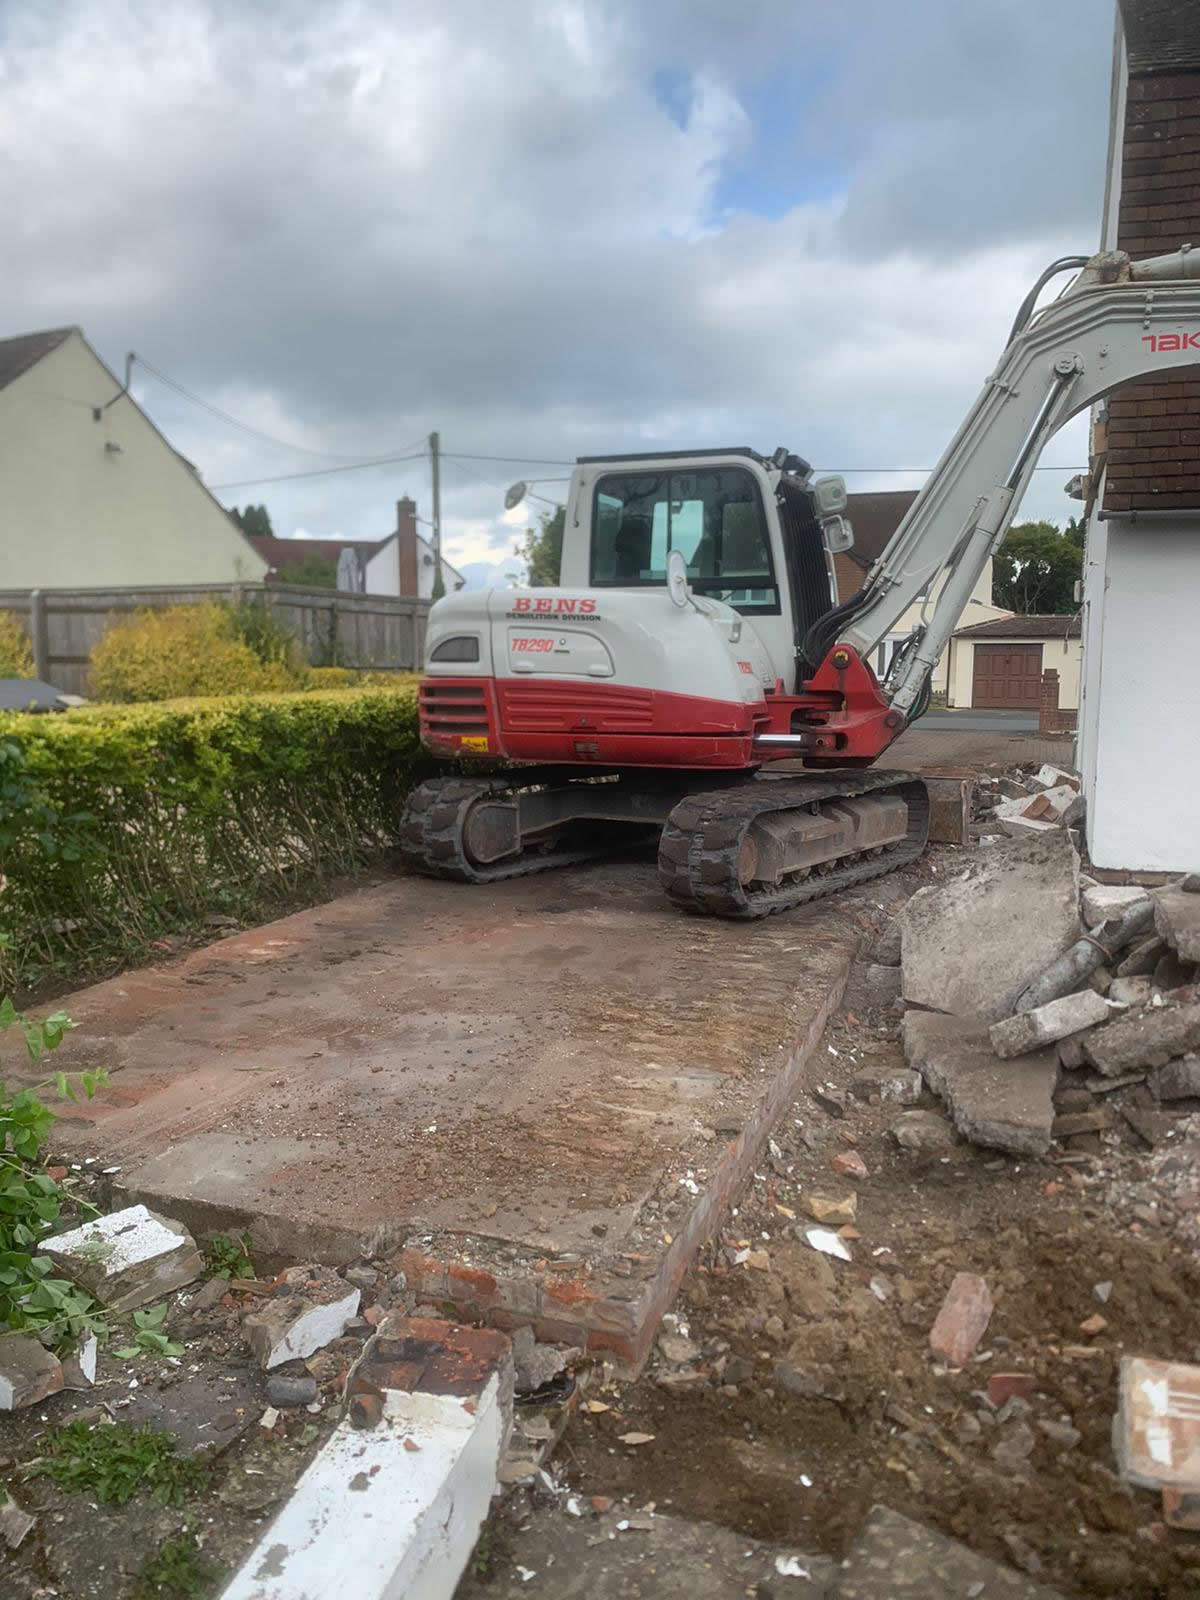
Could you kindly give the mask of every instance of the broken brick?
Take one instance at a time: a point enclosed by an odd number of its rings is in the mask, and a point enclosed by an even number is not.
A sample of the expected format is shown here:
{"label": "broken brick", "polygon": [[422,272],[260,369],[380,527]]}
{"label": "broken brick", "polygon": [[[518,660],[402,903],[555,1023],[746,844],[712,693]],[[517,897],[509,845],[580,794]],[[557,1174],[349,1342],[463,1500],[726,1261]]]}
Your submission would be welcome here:
{"label": "broken brick", "polygon": [[63,1365],[37,1339],[21,1333],[14,1332],[0,1336],[0,1411],[11,1411],[34,1405],[64,1389]]}
{"label": "broken brick", "polygon": [[1118,1411],[1113,1431],[1113,1443],[1120,1476],[1127,1482],[1153,1489],[1171,1488],[1186,1492],[1200,1491],[1197,1465],[1200,1461],[1200,1366],[1127,1356],[1120,1364]]}
{"label": "broken brick", "polygon": [[286,1361],[309,1356],[338,1338],[358,1311],[360,1289],[351,1287],[329,1267],[301,1266],[287,1270],[272,1297],[262,1302],[243,1322],[247,1340],[262,1366],[268,1370]]}
{"label": "broken brick", "polygon": [[868,1170],[861,1156],[855,1151],[851,1150],[835,1155],[831,1162],[832,1170],[839,1175],[857,1180],[867,1179]]}
{"label": "broken brick", "polygon": [[987,1328],[993,1308],[993,1301],[986,1282],[980,1275],[960,1272],[953,1279],[929,1335],[930,1348],[952,1366],[961,1367],[968,1361],[978,1346]]}
{"label": "broken brick", "polygon": [[1033,1374],[1021,1372],[999,1372],[992,1375],[987,1384],[987,1396],[991,1405],[998,1409],[1014,1396],[1026,1401],[1032,1400],[1035,1382]]}

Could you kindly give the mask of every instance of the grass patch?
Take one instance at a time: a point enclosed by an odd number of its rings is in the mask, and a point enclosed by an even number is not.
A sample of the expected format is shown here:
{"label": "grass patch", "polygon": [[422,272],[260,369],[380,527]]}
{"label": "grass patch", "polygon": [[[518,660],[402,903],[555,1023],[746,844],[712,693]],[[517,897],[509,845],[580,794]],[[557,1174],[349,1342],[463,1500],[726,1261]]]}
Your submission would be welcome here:
{"label": "grass patch", "polygon": [[206,1483],[208,1474],[204,1463],[178,1458],[174,1437],[163,1431],[121,1423],[90,1428],[86,1423],[71,1423],[55,1431],[50,1437],[47,1455],[28,1470],[27,1477],[47,1476],[59,1487],[72,1492],[90,1492],[103,1502],[122,1505],[140,1491],[148,1490],[161,1505],[178,1505]]}
{"label": "grass patch", "polygon": [[250,1236],[248,1232],[236,1237],[222,1233],[214,1233],[203,1247],[205,1264],[211,1276],[227,1279],[251,1279],[255,1277],[255,1270],[250,1254]]}
{"label": "grass patch", "polygon": [[217,1569],[205,1560],[195,1536],[187,1531],[178,1537],[164,1543],[158,1552],[144,1563],[138,1573],[132,1600],[198,1600],[210,1592],[220,1575]]}

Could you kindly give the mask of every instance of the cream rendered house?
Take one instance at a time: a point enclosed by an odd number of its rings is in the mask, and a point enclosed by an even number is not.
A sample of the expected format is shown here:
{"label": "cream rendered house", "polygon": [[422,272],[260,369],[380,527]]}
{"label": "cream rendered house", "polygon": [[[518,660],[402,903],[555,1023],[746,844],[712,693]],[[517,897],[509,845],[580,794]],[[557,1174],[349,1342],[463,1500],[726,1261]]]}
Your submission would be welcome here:
{"label": "cream rendered house", "polygon": [[262,580],[267,568],[193,469],[155,427],[75,327],[0,340],[0,589],[11,590],[219,583]]}

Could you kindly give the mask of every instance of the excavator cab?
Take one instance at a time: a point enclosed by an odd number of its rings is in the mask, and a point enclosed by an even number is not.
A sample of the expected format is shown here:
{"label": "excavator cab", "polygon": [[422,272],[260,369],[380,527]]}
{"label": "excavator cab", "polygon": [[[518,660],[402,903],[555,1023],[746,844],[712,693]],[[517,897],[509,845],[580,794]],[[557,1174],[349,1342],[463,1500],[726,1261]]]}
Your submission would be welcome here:
{"label": "excavator cab", "polygon": [[750,621],[769,655],[776,681],[793,693],[805,671],[803,642],[814,622],[831,610],[837,599],[832,553],[852,543],[850,524],[840,513],[846,502],[844,483],[835,477],[811,482],[811,470],[801,458],[783,449],[768,458],[744,446],[677,456],[659,454],[580,458],[572,483],[563,548],[562,584],[596,590],[665,588],[668,559],[674,550],[683,556],[691,593],[723,604]]}

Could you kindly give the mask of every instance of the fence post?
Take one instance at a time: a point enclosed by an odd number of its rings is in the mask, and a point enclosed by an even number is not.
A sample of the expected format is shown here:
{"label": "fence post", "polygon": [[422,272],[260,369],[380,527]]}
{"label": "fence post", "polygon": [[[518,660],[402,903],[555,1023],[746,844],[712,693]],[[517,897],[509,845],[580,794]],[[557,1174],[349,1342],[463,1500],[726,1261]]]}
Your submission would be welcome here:
{"label": "fence post", "polygon": [[33,589],[30,594],[30,606],[29,617],[35,677],[44,682],[49,682],[49,656],[47,624],[44,592],[40,589]]}

